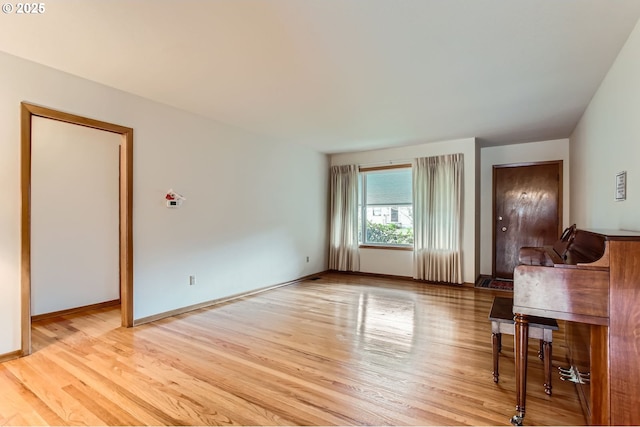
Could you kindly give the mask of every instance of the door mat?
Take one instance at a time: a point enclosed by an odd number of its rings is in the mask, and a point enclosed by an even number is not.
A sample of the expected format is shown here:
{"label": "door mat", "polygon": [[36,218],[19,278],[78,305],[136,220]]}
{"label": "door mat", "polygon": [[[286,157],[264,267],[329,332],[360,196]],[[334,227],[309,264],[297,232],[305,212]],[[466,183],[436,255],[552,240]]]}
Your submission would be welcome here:
{"label": "door mat", "polygon": [[506,280],[494,279],[489,276],[480,276],[476,282],[475,287],[484,288],[496,289],[509,291],[513,291],[513,281]]}

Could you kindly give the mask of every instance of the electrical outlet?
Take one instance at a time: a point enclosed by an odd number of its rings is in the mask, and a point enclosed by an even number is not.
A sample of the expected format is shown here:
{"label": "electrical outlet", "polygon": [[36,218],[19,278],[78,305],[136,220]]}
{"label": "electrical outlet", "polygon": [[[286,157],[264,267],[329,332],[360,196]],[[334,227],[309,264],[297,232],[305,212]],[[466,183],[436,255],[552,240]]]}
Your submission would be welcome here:
{"label": "electrical outlet", "polygon": [[308,264],[310,259],[308,255],[306,258],[306,261]]}
{"label": "electrical outlet", "polygon": [[196,276],[194,275],[190,275],[189,278],[189,285],[191,285],[191,286],[196,284]]}

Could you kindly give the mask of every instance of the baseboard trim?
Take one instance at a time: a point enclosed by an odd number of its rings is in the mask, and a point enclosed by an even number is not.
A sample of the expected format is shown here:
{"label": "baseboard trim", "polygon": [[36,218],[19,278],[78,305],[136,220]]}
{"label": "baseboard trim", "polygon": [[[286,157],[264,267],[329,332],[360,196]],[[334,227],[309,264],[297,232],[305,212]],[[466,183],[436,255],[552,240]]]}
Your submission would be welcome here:
{"label": "baseboard trim", "polygon": [[366,272],[354,271],[349,271],[331,270],[328,272],[332,273],[353,275],[360,276],[376,278],[385,279],[399,280],[410,281],[417,281],[410,276],[394,275],[387,274]]}
{"label": "baseboard trim", "polygon": [[323,271],[298,278],[294,280],[281,283],[225,297],[187,306],[180,308],[134,320],[134,326],[138,326],[160,320],[166,318],[175,316],[199,309],[227,303],[238,299],[247,297],[286,286],[289,286],[320,275],[327,273],[327,271]]}
{"label": "baseboard trim", "polygon": [[1,363],[19,358],[23,356],[23,354],[22,350],[17,350],[9,353],[1,354],[0,355],[0,363]]}
{"label": "baseboard trim", "polygon": [[111,307],[116,306],[121,304],[121,299],[116,299],[118,300],[113,300],[84,306],[47,313],[31,316],[31,321],[34,322],[51,318],[56,317],[73,314],[81,313],[87,311],[98,309]]}
{"label": "baseboard trim", "polygon": [[330,270],[327,272],[332,273],[347,274],[363,276],[383,279],[402,280],[418,283],[453,286],[458,287],[470,287],[472,288],[476,285],[472,284],[474,283],[464,282],[460,284],[445,282],[435,282],[423,280],[415,279],[410,276],[395,275],[376,273],[353,271],[348,271]]}

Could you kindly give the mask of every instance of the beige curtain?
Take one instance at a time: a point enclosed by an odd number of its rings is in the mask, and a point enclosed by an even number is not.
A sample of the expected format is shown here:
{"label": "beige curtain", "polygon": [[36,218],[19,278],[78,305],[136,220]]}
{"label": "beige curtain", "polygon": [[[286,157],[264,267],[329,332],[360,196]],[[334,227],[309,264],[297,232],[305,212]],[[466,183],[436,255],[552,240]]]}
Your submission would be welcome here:
{"label": "beige curtain", "polygon": [[330,214],[331,219],[330,234],[329,268],[334,270],[347,271],[359,271],[358,218],[358,165],[347,165],[345,166],[332,166],[331,171],[331,184],[330,189],[331,193]]}
{"label": "beige curtain", "polygon": [[462,284],[461,259],[461,243],[463,176],[463,154],[454,154],[416,159],[413,176],[414,232],[414,279]]}

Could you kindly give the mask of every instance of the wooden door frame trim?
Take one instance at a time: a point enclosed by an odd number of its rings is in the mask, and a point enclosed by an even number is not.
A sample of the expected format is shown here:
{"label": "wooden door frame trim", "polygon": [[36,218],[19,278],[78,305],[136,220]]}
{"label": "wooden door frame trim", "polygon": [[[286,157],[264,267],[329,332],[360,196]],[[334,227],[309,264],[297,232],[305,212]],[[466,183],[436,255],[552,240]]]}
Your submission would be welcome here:
{"label": "wooden door frame trim", "polygon": [[21,356],[31,355],[31,200],[32,117],[36,116],[110,132],[121,135],[120,149],[119,192],[119,220],[120,224],[119,241],[119,250],[121,309],[122,327],[133,327],[133,237],[132,214],[133,190],[133,130],[134,129],[59,111],[25,102],[21,102],[21,270]]}
{"label": "wooden door frame trim", "polygon": [[563,201],[564,195],[563,190],[564,186],[563,159],[558,160],[533,162],[525,162],[493,165],[492,170],[492,253],[492,277],[496,278],[496,220],[495,222],[496,214],[496,193],[495,189],[496,183],[496,169],[533,166],[539,166],[553,164],[558,164],[559,177],[558,202],[558,229],[557,233],[558,237],[561,235],[563,228]]}

